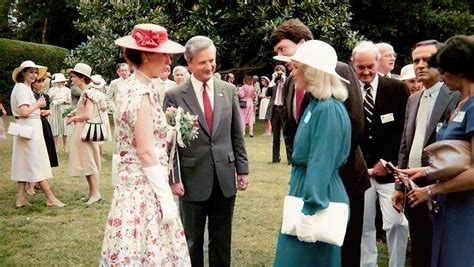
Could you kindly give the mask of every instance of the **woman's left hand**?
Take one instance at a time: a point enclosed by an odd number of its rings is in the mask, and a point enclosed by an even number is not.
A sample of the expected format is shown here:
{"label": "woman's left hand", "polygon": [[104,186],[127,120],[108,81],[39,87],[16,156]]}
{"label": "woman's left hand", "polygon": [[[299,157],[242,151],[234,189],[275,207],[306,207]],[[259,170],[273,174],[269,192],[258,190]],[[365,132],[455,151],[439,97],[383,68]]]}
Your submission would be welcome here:
{"label": "woman's left hand", "polygon": [[74,117],[68,117],[66,123],[68,125],[72,123],[73,121],[74,123]]}
{"label": "woman's left hand", "polygon": [[408,202],[412,208],[428,200],[429,198],[429,190],[427,185],[426,187],[416,188],[413,189],[409,192],[407,196]]}

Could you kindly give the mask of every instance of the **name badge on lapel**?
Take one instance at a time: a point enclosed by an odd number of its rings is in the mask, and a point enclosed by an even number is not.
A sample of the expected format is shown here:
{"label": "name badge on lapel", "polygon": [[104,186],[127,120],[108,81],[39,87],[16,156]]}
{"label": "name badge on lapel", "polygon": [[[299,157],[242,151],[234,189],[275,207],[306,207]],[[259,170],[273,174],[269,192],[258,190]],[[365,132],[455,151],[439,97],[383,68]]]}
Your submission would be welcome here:
{"label": "name badge on lapel", "polygon": [[382,124],[383,124],[394,121],[394,117],[393,113],[390,113],[382,115],[380,117]]}
{"label": "name badge on lapel", "polygon": [[453,120],[455,122],[459,122],[459,123],[463,121],[465,114],[465,112],[463,111],[459,111]]}

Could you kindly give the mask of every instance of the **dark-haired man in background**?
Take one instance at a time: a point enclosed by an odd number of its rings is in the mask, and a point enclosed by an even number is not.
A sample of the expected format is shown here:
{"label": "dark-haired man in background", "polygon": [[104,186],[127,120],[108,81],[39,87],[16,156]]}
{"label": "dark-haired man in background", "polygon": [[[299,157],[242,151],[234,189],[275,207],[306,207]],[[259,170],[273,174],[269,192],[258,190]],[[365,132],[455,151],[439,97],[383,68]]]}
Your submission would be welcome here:
{"label": "dark-haired man in background", "polygon": [[[345,103],[347,109],[351,120],[352,132],[351,150],[346,163],[340,170],[341,177],[350,200],[350,215],[349,222],[344,242],[342,248],[342,266],[353,266],[360,261],[360,246],[362,229],[364,202],[364,192],[369,186],[367,168],[359,144],[361,140],[364,129],[364,118],[361,93],[358,86],[357,78],[353,70],[346,64],[342,62],[338,62],[336,68],[336,72],[344,78],[350,81],[351,85],[347,85],[349,96]],[[290,19],[274,29],[270,38],[270,42],[276,54],[286,56],[292,56],[295,52],[299,44],[313,39],[313,35],[307,26],[297,19]],[[284,91],[286,116],[285,114],[284,132],[286,145],[292,148],[294,138],[300,117],[303,113],[308,104],[310,96],[303,93],[299,95],[294,89],[294,84],[291,74],[285,84]],[[287,63],[287,68],[293,70],[291,63]]]}

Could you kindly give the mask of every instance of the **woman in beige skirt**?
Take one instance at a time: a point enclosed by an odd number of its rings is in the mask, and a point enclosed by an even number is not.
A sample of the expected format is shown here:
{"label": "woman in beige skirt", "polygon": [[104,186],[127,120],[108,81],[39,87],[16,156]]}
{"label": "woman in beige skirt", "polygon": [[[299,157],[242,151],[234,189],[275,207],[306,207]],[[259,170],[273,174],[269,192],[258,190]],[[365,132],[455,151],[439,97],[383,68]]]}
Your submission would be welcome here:
{"label": "woman in beige skirt", "polygon": [[89,190],[86,204],[90,205],[98,202],[102,199],[99,190],[99,177],[101,165],[100,161],[99,146],[98,142],[83,141],[81,138],[82,131],[88,120],[98,116],[98,112],[96,106],[97,100],[97,96],[90,88],[91,78],[90,78],[92,70],[90,66],[79,62],[70,72],[72,81],[74,85],[79,87],[82,92],[76,107],[76,112],[71,114],[66,121],[68,125],[74,122],[74,129],[72,137],[70,139],[71,145],[70,149],[69,172],[70,176],[85,176],[89,186]]}
{"label": "woman in beige skirt", "polygon": [[43,96],[36,101],[30,85],[37,79],[38,75],[42,77],[48,68],[34,64],[32,61],[26,61],[13,71],[12,78],[16,83],[11,94],[11,108],[17,124],[28,127],[32,130],[31,138],[27,138],[19,136],[14,136],[13,143],[11,174],[11,179],[18,182],[18,193],[15,208],[20,208],[26,206],[31,206],[31,204],[25,197],[25,187],[27,182],[33,183],[38,182],[44,191],[47,199],[47,205],[61,207],[66,205],[56,198],[51,190],[47,179],[52,178],[52,173],[50,164],[43,164],[50,161],[43,135],[40,117],[40,108],[47,104]]}

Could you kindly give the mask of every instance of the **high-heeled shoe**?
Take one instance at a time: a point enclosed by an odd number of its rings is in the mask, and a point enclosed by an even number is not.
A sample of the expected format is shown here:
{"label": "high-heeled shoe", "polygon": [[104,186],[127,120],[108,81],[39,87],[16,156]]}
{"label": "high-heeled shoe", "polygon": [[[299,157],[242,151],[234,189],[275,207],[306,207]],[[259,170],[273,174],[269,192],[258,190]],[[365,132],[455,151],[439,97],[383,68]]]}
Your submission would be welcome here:
{"label": "high-heeled shoe", "polygon": [[91,196],[87,202],[86,201],[86,205],[92,205],[92,204],[100,202],[102,200],[101,195],[97,195],[95,196]]}
{"label": "high-heeled shoe", "polygon": [[15,205],[15,209],[17,209],[27,206],[31,206],[31,203],[27,201],[26,200],[22,201],[17,200]]}
{"label": "high-heeled shoe", "polygon": [[50,207],[63,207],[67,205],[58,200],[57,200],[53,202],[49,201],[47,201],[47,206]]}

